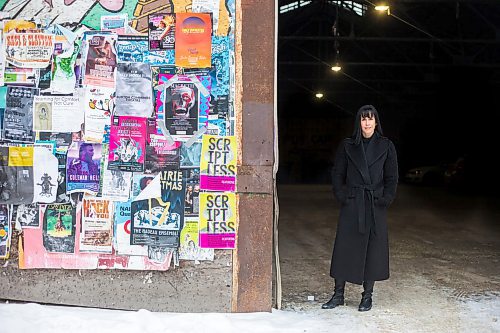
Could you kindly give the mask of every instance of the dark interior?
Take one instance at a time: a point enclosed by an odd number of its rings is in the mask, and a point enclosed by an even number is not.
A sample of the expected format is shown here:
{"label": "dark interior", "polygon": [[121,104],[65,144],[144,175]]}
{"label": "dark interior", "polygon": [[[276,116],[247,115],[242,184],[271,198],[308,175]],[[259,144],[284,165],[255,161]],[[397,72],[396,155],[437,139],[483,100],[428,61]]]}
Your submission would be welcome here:
{"label": "dark interior", "polygon": [[[278,99],[280,166],[277,181],[282,184],[329,183],[333,155],[340,140],[351,134],[355,112],[364,104],[373,104],[380,113],[384,134],[394,141],[398,152],[401,182],[409,169],[422,166],[437,166],[441,169],[429,184],[443,186],[445,169],[456,168],[459,159],[460,176],[446,182],[455,189],[467,191],[480,191],[496,194],[495,188],[498,183],[496,157],[497,123],[500,119],[498,105],[500,57],[500,3],[496,1],[445,1],[403,0],[390,3],[390,13],[376,11],[372,1],[301,1],[279,0],[278,73]],[[343,68],[336,73],[330,68],[337,63]],[[320,100],[314,96],[319,90],[325,95]]]}

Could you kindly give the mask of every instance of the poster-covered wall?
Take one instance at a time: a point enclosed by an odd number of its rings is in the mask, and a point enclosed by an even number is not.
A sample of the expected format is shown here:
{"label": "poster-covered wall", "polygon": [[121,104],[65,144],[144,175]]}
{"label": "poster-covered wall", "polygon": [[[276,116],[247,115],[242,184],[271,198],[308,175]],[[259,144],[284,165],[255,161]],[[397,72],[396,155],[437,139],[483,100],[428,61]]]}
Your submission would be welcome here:
{"label": "poster-covered wall", "polygon": [[3,11],[16,14],[3,22],[0,80],[0,258],[8,259],[14,237],[19,237],[19,269],[39,268],[166,270],[184,260],[213,261],[216,249],[234,249],[237,237],[235,188],[236,178],[236,151],[234,99],[234,1],[183,1],[153,2],[114,0],[99,3],[85,0],[59,1],[46,0],[38,2],[31,1],[19,11],[14,11],[15,1],[3,1]]}

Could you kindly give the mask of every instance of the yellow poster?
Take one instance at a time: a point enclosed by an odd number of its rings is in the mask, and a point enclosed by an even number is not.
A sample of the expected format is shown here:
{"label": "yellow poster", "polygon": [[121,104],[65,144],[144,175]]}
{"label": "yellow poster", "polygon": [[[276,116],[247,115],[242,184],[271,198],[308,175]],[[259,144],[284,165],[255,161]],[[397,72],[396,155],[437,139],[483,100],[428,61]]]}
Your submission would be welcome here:
{"label": "yellow poster", "polygon": [[237,146],[235,136],[222,136],[204,135],[202,141],[202,150],[200,164],[200,189],[214,191],[234,191],[236,180],[236,161],[237,155],[236,148]]}
{"label": "yellow poster", "polygon": [[8,166],[13,167],[33,167],[33,146],[29,147],[9,147]]}
{"label": "yellow poster", "polygon": [[228,192],[212,193],[204,192],[200,194],[200,209],[199,244],[201,248],[227,249],[231,249],[235,248],[236,230],[236,197],[234,193]]}

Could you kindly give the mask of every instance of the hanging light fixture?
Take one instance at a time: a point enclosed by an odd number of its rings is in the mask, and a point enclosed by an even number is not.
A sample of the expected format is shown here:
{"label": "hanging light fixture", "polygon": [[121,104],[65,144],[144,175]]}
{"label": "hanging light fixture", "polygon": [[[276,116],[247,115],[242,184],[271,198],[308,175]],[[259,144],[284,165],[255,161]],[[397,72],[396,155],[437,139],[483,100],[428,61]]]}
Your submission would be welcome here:
{"label": "hanging light fixture", "polygon": [[380,4],[375,6],[374,9],[377,11],[382,12],[386,12],[388,16],[389,14],[390,16],[390,6],[384,3],[385,4]]}
{"label": "hanging light fixture", "polygon": [[[342,68],[340,65],[339,60],[339,43],[337,39],[335,39],[334,44],[335,60],[334,64],[331,68],[331,70],[335,72],[339,72]],[[339,11],[337,6],[337,11],[336,18],[333,25],[332,30],[333,34],[335,37],[339,36],[338,26],[339,16]]]}
{"label": "hanging light fixture", "polygon": [[331,70],[335,72],[337,72],[341,70],[342,68],[338,62],[333,66],[332,65]]}

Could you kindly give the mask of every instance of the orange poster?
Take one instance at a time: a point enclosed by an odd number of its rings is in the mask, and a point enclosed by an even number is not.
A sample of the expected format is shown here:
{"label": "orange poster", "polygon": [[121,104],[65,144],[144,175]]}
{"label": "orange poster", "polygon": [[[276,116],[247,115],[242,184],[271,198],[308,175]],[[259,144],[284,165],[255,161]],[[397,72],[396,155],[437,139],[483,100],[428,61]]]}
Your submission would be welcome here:
{"label": "orange poster", "polygon": [[175,40],[175,62],[176,66],[187,68],[206,68],[211,67],[211,35],[212,27],[210,14],[206,13],[176,13]]}

